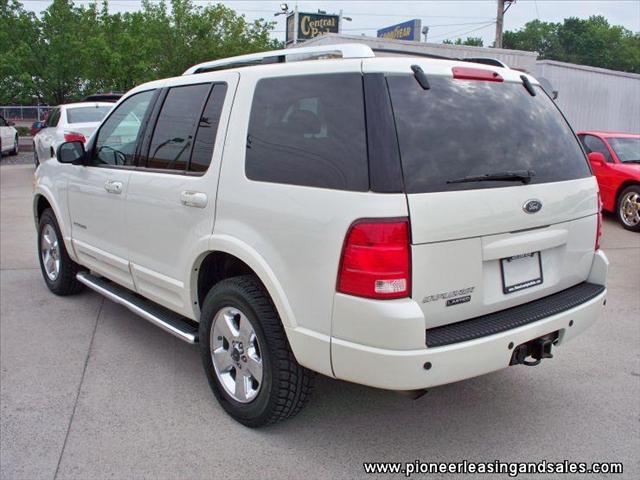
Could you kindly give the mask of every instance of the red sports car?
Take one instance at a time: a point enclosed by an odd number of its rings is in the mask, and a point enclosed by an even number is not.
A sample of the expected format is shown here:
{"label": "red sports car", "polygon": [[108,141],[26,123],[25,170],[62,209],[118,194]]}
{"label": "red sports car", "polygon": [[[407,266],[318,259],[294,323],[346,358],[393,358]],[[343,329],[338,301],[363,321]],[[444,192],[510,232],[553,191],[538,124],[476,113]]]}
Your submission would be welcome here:
{"label": "red sports car", "polygon": [[597,179],[603,204],[603,209],[615,213],[625,229],[636,231],[640,231],[640,135],[633,134],[591,131],[577,132],[580,139],[587,153],[593,171]]}

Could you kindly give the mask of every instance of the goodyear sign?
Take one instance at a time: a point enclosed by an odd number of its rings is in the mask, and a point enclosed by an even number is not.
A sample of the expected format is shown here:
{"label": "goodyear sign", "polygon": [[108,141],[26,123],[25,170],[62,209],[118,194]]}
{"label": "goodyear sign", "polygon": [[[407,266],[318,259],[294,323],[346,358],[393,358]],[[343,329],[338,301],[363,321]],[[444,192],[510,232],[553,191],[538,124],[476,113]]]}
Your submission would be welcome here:
{"label": "goodyear sign", "polygon": [[377,31],[377,37],[381,38],[399,40],[408,40],[419,41],[421,33],[421,19],[414,19],[409,21],[383,28]]}
{"label": "goodyear sign", "polygon": [[287,19],[287,43],[291,42],[294,37],[294,29],[298,35],[296,35],[297,41],[302,41],[310,39],[325,33],[339,33],[339,15],[334,15],[311,13],[305,13],[299,12],[296,14],[291,14]]}

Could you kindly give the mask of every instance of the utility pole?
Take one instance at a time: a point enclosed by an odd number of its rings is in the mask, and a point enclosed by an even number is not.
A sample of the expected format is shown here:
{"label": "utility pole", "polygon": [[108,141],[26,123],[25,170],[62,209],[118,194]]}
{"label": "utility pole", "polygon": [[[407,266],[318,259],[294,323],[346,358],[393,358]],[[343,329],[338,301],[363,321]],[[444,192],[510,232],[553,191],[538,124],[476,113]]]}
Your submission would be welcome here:
{"label": "utility pole", "polygon": [[503,25],[504,15],[510,7],[517,0],[497,0],[496,32],[495,39],[495,48],[502,48]]}
{"label": "utility pole", "polygon": [[496,30],[495,39],[495,48],[502,48],[503,19],[504,17],[504,8],[505,0],[498,0],[497,3]]}

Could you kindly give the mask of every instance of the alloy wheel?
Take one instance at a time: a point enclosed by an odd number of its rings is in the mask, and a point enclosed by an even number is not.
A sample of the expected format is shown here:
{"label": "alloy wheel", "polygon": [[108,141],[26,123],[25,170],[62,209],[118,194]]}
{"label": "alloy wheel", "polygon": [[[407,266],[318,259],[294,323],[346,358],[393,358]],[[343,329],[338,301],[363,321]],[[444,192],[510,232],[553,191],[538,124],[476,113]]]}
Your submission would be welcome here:
{"label": "alloy wheel", "polygon": [[46,224],[42,231],[40,242],[40,248],[42,260],[46,275],[51,281],[55,281],[58,277],[60,272],[61,256],[59,241],[54,228],[50,224]]}
{"label": "alloy wheel", "polygon": [[216,375],[228,395],[238,402],[243,403],[248,403],[255,399],[259,392],[263,381],[263,367],[261,349],[254,327],[243,312],[233,307],[225,307],[216,312],[210,332],[210,345],[212,361]]}
{"label": "alloy wheel", "polygon": [[640,193],[634,191],[630,191],[624,195],[620,202],[620,218],[625,225],[629,227],[634,227],[640,224]]}

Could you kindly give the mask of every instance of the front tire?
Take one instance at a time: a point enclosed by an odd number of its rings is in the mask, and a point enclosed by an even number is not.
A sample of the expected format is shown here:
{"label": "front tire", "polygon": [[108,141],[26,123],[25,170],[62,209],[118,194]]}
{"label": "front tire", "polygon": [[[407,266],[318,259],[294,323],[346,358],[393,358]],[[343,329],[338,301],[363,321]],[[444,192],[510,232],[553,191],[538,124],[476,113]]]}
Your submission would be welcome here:
{"label": "front tire", "polygon": [[223,280],[214,286],[207,295],[203,304],[199,332],[201,355],[206,375],[214,395],[228,414],[241,423],[250,427],[264,426],[296,415],[308,401],[312,388],[313,372],[298,364],[291,350],[279,317],[268,294],[258,279],[251,274]]}
{"label": "front tire", "polygon": [[81,270],[80,266],[69,257],[65,247],[63,238],[53,211],[48,207],[41,215],[38,228],[38,255],[42,274],[47,286],[54,294],[62,296],[78,293],[83,289],[83,285],[76,278],[76,274]]}
{"label": "front tire", "polygon": [[616,212],[619,220],[623,227],[628,230],[638,232],[640,231],[640,185],[631,185],[622,191],[618,199]]}

